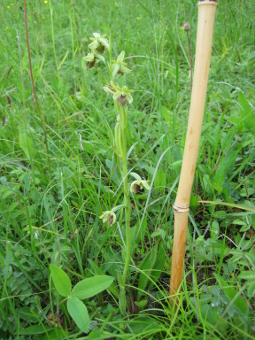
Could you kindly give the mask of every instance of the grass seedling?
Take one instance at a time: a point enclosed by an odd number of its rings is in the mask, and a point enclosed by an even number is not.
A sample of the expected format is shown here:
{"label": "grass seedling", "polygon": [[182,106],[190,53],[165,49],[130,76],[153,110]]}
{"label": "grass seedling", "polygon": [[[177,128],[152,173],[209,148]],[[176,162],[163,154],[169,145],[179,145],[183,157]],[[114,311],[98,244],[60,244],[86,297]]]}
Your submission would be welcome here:
{"label": "grass seedling", "polygon": [[189,119],[182,166],[180,180],[176,199],[173,207],[175,220],[173,249],[171,273],[170,284],[170,295],[173,302],[176,303],[176,294],[178,291],[182,280],[183,266],[185,252],[187,233],[188,222],[189,204],[196,164],[203,119],[205,104],[209,71],[212,44],[214,20],[217,6],[217,1],[200,1],[198,5],[198,22],[196,48],[196,57],[194,75],[194,80],[191,99]]}

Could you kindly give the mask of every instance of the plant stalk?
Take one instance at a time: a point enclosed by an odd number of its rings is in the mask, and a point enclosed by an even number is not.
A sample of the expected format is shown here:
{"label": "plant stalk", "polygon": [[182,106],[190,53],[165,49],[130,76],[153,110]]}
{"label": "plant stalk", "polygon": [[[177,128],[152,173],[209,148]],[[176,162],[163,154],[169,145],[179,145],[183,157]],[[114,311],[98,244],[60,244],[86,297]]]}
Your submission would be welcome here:
{"label": "plant stalk", "polygon": [[128,179],[128,167],[127,152],[126,131],[128,123],[128,118],[126,110],[123,106],[118,105],[118,109],[120,121],[120,128],[121,134],[120,136],[121,140],[119,141],[121,144],[121,153],[122,171],[122,175],[124,182],[123,181],[124,189],[124,196],[125,214],[126,236],[126,256],[124,268],[122,277],[119,283],[120,285],[120,309],[123,315],[126,313],[126,288],[125,290],[127,275],[131,259],[131,240],[130,229],[131,209],[130,196],[129,192]]}
{"label": "plant stalk", "polygon": [[36,104],[37,109],[40,119],[44,134],[44,139],[46,151],[46,158],[49,171],[50,173],[50,161],[48,147],[47,136],[46,129],[45,118],[42,114],[40,109],[36,93],[35,88],[33,75],[31,57],[29,41],[28,28],[27,11],[26,0],[24,0],[24,8],[25,26],[26,36],[28,55],[30,72],[30,76],[32,85],[32,89],[34,97]]}
{"label": "plant stalk", "polygon": [[192,90],[188,126],[179,185],[175,202],[173,206],[174,214],[174,237],[171,272],[170,285],[170,298],[176,307],[179,298],[178,293],[182,279],[187,233],[188,223],[189,203],[194,176],[198,152],[204,112],[209,71],[212,44],[214,20],[217,6],[217,0],[200,0],[198,4],[198,21],[196,47],[196,55]]}

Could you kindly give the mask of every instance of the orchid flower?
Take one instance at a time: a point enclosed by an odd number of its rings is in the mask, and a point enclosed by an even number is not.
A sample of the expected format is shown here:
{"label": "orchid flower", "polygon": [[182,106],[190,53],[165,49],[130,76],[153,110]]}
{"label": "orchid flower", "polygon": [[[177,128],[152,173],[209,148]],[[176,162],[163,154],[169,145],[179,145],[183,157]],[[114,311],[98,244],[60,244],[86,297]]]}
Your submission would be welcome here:
{"label": "orchid flower", "polygon": [[105,48],[109,49],[109,44],[107,39],[105,39],[106,34],[101,36],[101,35],[97,33],[93,33],[94,38],[92,37],[89,39],[92,40],[92,44],[91,42],[88,46],[91,50],[95,50],[97,53],[102,54],[104,53],[105,49]]}
{"label": "orchid flower", "polygon": [[118,57],[117,60],[112,60],[113,66],[112,64],[113,71],[112,76],[113,74],[113,78],[116,74],[120,75],[123,75],[132,71],[125,66],[128,64],[123,61],[124,59],[125,53],[123,50]]}
{"label": "orchid flower", "polygon": [[105,211],[100,217],[100,219],[103,219],[103,223],[107,222],[108,224],[108,226],[112,226],[116,221],[116,214],[114,212],[110,211]]}
{"label": "orchid flower", "polygon": [[134,90],[130,90],[125,86],[124,85],[121,89],[118,85],[114,85],[113,81],[112,83],[111,81],[110,85],[107,85],[103,87],[104,91],[109,94],[113,94],[113,99],[118,101],[118,103],[120,106],[124,106],[126,103],[127,101],[130,105],[132,103],[133,99],[133,98],[130,93],[134,92],[132,91]]}

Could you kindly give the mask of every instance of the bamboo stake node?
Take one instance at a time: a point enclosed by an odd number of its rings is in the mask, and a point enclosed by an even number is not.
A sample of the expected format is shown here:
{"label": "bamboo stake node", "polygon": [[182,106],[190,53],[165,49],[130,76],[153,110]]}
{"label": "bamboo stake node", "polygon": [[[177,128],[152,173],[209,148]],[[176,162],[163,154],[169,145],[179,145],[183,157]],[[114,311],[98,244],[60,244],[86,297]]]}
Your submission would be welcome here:
{"label": "bamboo stake node", "polygon": [[189,210],[189,206],[182,206],[178,205],[175,203],[174,202],[173,209],[174,211],[178,213],[182,213],[190,211]]}

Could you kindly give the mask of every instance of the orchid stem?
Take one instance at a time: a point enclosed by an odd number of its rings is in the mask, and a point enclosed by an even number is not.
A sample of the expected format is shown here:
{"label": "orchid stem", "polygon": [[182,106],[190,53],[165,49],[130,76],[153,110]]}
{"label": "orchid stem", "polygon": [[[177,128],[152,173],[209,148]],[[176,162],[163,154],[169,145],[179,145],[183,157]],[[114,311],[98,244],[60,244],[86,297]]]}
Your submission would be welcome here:
{"label": "orchid stem", "polygon": [[128,183],[128,176],[127,144],[126,140],[127,118],[127,113],[125,110],[124,106],[118,105],[118,110],[120,119],[121,139],[121,150],[122,174],[124,182],[124,197],[125,213],[126,235],[126,255],[124,268],[122,278],[120,284],[120,308],[122,313],[125,314],[126,312],[126,289],[125,289],[128,270],[129,270],[129,266],[131,259],[131,239],[130,230],[131,208],[130,197]]}

